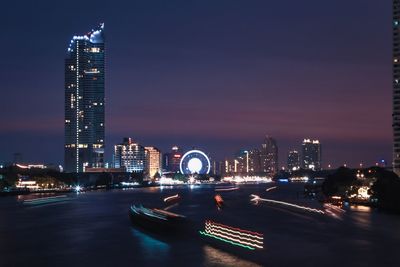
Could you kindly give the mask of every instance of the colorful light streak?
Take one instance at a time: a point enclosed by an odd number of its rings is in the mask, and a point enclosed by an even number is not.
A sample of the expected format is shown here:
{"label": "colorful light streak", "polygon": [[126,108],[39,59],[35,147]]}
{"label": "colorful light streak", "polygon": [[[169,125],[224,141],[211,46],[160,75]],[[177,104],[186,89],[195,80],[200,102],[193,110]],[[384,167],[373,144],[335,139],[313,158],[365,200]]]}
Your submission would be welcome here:
{"label": "colorful light streak", "polygon": [[261,237],[262,240],[263,238],[263,234],[242,229],[229,226],[228,226],[221,224],[210,221],[206,221],[206,225],[207,223],[209,224],[216,225],[214,226],[219,226],[224,228],[229,229],[236,231],[238,231],[242,233],[247,233],[253,235],[255,235]]}
{"label": "colorful light streak", "polygon": [[46,197],[33,199],[26,200],[25,199],[23,203],[25,204],[32,205],[36,205],[52,203],[66,201],[71,200],[65,195],[61,195],[63,196]]}
{"label": "colorful light streak", "polygon": [[231,187],[229,188],[215,188],[215,191],[218,192],[222,192],[226,191],[227,192],[231,191],[235,191],[239,189],[239,187]]}
{"label": "colorful light streak", "polygon": [[255,250],[255,248],[249,246],[243,245],[239,243],[233,242],[229,240],[224,239],[202,231],[199,231],[200,234],[213,238],[214,238],[218,240],[223,241],[227,243],[245,248],[252,250]]}
{"label": "colorful light streak", "polygon": [[263,249],[263,234],[258,233],[245,230],[216,223],[209,221],[205,221],[205,231],[200,231],[200,234],[208,236],[231,244],[242,247],[247,248],[251,250],[258,249]]}
{"label": "colorful light streak", "polygon": [[253,195],[249,195],[252,197],[251,201],[254,202],[262,201],[265,202],[282,205],[308,211],[310,212],[322,214],[324,214],[326,213],[322,210],[299,205],[287,202],[261,198],[257,195],[251,194]]}
{"label": "colorful light streak", "polygon": [[[252,245],[258,247],[258,248],[262,248],[263,242],[258,240],[254,240],[250,238],[243,237],[239,235],[239,239],[233,234],[229,233],[225,233],[224,231],[213,229],[210,227],[206,227],[205,230],[206,232],[220,237],[229,239],[233,241],[248,245]],[[261,245],[261,246],[251,243],[252,242],[254,242]]]}
{"label": "colorful light streak", "polygon": [[164,198],[164,202],[168,202],[168,201],[179,198],[179,194],[178,194]]}
{"label": "colorful light streak", "polygon": [[272,186],[274,187],[270,187],[266,189],[267,192],[273,190],[277,188],[277,186]]}

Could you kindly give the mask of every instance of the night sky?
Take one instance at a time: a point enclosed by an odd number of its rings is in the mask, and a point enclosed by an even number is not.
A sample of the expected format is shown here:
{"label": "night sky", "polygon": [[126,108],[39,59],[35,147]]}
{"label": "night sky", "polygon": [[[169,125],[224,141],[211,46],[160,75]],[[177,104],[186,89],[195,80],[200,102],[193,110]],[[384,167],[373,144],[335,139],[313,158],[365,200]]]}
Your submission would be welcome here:
{"label": "night sky", "polygon": [[218,159],[231,155],[240,149],[258,147],[266,133],[277,139],[281,164],[285,162],[288,149],[299,149],[303,137],[318,138],[322,143],[323,168],[329,163],[336,166],[341,164],[356,165],[362,161],[366,166],[384,158],[391,162],[391,1],[363,0],[345,0],[323,1],[319,0],[285,1],[251,0],[147,1],[8,1],[2,3],[0,20],[1,30],[0,88],[1,92],[0,115],[0,162],[12,161],[14,152],[22,152],[24,161],[33,162],[63,163],[64,91],[64,59],[71,36],[84,34],[101,22],[105,22],[107,58],[106,89],[106,160],[111,161],[112,146],[128,135],[144,145],[154,145],[165,151],[175,144],[186,148],[199,147]]}

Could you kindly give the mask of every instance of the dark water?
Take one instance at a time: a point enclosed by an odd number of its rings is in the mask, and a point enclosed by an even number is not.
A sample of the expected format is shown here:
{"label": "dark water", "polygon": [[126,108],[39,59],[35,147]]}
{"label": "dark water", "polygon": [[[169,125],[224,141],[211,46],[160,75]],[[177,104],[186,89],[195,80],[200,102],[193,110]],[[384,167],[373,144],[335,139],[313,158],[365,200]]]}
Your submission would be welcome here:
{"label": "dark water", "polygon": [[[178,188],[157,188],[135,189],[123,191],[95,192],[69,195],[70,201],[37,205],[23,205],[21,199],[10,197],[0,198],[0,266],[254,266],[387,266],[400,266],[400,216],[390,215],[363,208],[347,208],[346,212],[333,215],[321,215],[303,211],[281,207],[273,207],[265,203],[251,204],[249,194],[257,194],[262,197],[286,201],[316,208],[324,209],[320,204],[310,200],[303,199],[301,195],[302,184],[278,185],[277,189],[266,192],[267,187],[274,185],[241,185],[240,190],[222,194],[227,207],[219,211],[215,206],[213,200],[215,194],[213,186],[185,186]],[[185,214],[190,220],[191,228],[183,235],[156,234],[132,227],[128,217],[129,204],[138,203],[153,207],[165,207],[162,198],[177,193],[182,196],[182,203],[169,211]],[[263,233],[264,237],[264,250],[254,252],[226,245],[221,246],[216,242],[211,243],[199,237],[198,230],[204,229],[204,219],[211,219],[221,223]]]}

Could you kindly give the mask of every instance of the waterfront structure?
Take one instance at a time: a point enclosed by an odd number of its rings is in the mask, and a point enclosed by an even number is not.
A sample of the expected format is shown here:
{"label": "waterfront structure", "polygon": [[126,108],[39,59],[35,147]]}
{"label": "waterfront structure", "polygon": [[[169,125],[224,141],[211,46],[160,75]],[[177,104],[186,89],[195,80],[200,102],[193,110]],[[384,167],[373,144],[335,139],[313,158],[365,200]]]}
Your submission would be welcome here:
{"label": "waterfront structure", "polygon": [[305,169],[317,170],[321,170],[321,144],[319,140],[304,139],[302,144],[301,163],[301,167]]}
{"label": "waterfront structure", "polygon": [[165,154],[164,158],[164,162],[163,166],[166,171],[173,172],[178,172],[180,169],[180,162],[183,155],[182,150],[177,146],[173,146],[171,150],[171,152]]}
{"label": "waterfront structure", "polygon": [[300,155],[298,151],[294,150],[290,151],[289,150],[287,162],[287,167],[289,171],[294,171],[299,169],[300,167]]}
{"label": "waterfront structure", "polygon": [[156,175],[155,174],[160,172],[161,170],[161,151],[158,149],[154,147],[149,147],[145,147],[146,162],[147,172],[150,178],[152,178]]}
{"label": "waterfront structure", "polygon": [[96,29],[90,31],[86,34],[81,36],[74,36],[70,42],[67,55],[65,61],[65,151],[64,155],[66,172],[83,172],[85,167],[92,168],[99,168],[104,167],[105,129],[105,55],[104,24],[100,24]]}
{"label": "waterfront structure", "polygon": [[121,167],[119,168],[85,168],[85,173],[124,173],[126,172],[126,168],[125,167]]}
{"label": "waterfront structure", "polygon": [[137,143],[133,142],[131,138],[124,138],[122,143],[114,146],[114,168],[120,168],[125,167],[127,172],[142,172],[146,171],[146,156],[144,147]]}
{"label": "waterfront structure", "polygon": [[266,174],[272,176],[278,171],[278,148],[276,140],[271,137],[267,135],[265,138],[260,150],[260,168],[261,172]]}
{"label": "waterfront structure", "polygon": [[392,116],[393,138],[393,171],[398,175],[400,175],[400,0],[393,0],[393,111]]}

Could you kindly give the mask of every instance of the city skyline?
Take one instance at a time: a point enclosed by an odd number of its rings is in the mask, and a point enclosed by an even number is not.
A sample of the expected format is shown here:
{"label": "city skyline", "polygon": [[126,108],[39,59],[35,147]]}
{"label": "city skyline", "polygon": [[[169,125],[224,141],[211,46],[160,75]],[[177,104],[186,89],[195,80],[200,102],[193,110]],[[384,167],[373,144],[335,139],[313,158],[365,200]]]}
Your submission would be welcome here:
{"label": "city skyline", "polygon": [[[371,165],[383,158],[391,162],[391,137],[390,106],[391,92],[390,77],[384,73],[390,68],[385,60],[391,58],[389,20],[384,16],[391,13],[391,3],[375,3],[371,1],[361,7],[342,1],[328,4],[331,9],[325,16],[342,15],[343,22],[328,22],[316,13],[325,6],[315,0],[297,7],[306,13],[299,15],[298,33],[292,32],[293,44],[305,44],[320,43],[312,49],[294,47],[287,55],[278,48],[286,39],[281,36],[292,22],[281,4],[272,4],[268,10],[274,10],[278,13],[267,18],[255,10],[264,3],[217,5],[211,10],[202,5],[187,4],[188,14],[178,10],[174,21],[171,13],[177,5],[172,4],[156,10],[163,17],[149,23],[155,13],[146,18],[138,16],[135,27],[124,26],[122,22],[129,17],[121,10],[107,11],[107,4],[97,10],[98,15],[67,22],[56,19],[54,25],[44,25],[39,21],[39,28],[28,34],[51,32],[51,38],[44,36],[25,50],[35,49],[30,57],[43,59],[43,63],[33,60],[38,68],[24,69],[25,65],[19,63],[24,57],[24,53],[12,60],[6,55],[2,65],[5,94],[12,101],[22,93],[29,97],[23,107],[12,114],[6,113],[11,101],[2,106],[1,144],[2,150],[0,162],[11,161],[13,152],[22,152],[26,161],[62,162],[62,115],[58,106],[63,103],[61,59],[53,55],[65,55],[65,41],[75,34],[104,20],[108,26],[109,59],[107,88],[111,88],[107,98],[106,127],[108,144],[106,161],[111,162],[112,148],[123,136],[132,136],[142,144],[158,146],[164,152],[175,144],[181,147],[199,147],[220,159],[244,147],[254,147],[266,133],[278,139],[280,166],[285,166],[287,151],[297,149],[304,138],[317,138],[324,144],[324,163],[338,166],[345,163],[355,166],[361,162]],[[207,22],[225,34],[223,39],[208,27],[194,22],[190,31],[180,24],[190,16],[195,18],[205,16]],[[308,32],[323,33],[326,27],[332,30],[338,26],[340,30],[305,40],[301,35]],[[15,36],[4,44],[12,51],[18,48],[16,41],[21,37]],[[355,28],[345,26],[352,12],[357,10],[360,20],[350,19]],[[21,23],[11,24],[6,35],[13,37]],[[10,85],[10,79],[22,72],[27,77]],[[40,92],[35,90],[42,76],[48,77]],[[348,42],[346,47],[341,47],[334,37],[342,37]],[[49,51],[37,50],[44,40],[50,45]],[[151,9],[147,4],[136,4],[141,11]],[[323,70],[314,68],[313,61],[323,65]],[[269,28],[267,22],[283,23]],[[265,37],[282,38],[276,43]],[[360,28],[357,23],[367,24],[372,27]],[[6,16],[3,20],[10,22],[16,19]],[[245,30],[254,26],[259,32]],[[373,35],[374,42],[364,42]],[[8,4],[9,9],[15,12],[13,4]],[[349,76],[346,72],[348,67],[353,70]],[[206,110],[207,103],[215,108]],[[137,104],[131,106],[130,97]],[[58,31],[51,31],[51,27],[57,27]],[[209,45],[210,40],[215,41],[215,45]],[[241,36],[250,37],[247,42]],[[162,18],[168,19],[164,26]],[[347,10],[340,9],[347,4]],[[123,17],[116,17],[119,11]],[[312,6],[312,11],[304,10]],[[362,19],[369,16],[370,21]],[[165,39],[167,33],[173,34]]]}
{"label": "city skyline", "polygon": [[0,24],[4,26],[0,39],[3,53],[0,68],[2,100],[0,107],[0,227],[0,267],[37,266],[261,266],[400,266],[400,259],[396,254],[400,238],[396,231],[400,226],[400,0],[270,1],[261,0],[143,1],[25,1],[3,2]]}

